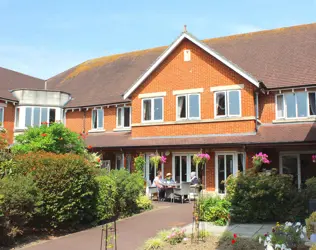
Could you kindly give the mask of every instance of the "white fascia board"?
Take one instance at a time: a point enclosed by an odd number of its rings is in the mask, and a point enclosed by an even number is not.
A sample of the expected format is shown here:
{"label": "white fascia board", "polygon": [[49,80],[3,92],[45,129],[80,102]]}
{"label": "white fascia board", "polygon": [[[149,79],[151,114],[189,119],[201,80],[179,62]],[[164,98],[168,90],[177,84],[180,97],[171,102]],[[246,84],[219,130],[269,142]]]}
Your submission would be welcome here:
{"label": "white fascia board", "polygon": [[182,40],[186,38],[199,47],[217,59],[243,77],[252,83],[256,86],[259,87],[259,82],[253,77],[225,58],[218,53],[213,50],[205,44],[196,39],[187,33],[182,33],[182,35],[178,37],[178,39],[166,50],[163,53],[149,69],[133,84],[131,88],[127,90],[123,97],[125,99],[127,99],[138,87],[149,75],[153,72],[178,45]]}
{"label": "white fascia board", "polygon": [[197,88],[193,89],[189,89],[179,90],[175,90],[173,91],[173,95],[189,94],[194,93],[200,93],[204,91],[204,89],[202,88]]}
{"label": "white fascia board", "polygon": [[214,87],[210,87],[210,91],[213,92],[218,91],[233,90],[237,90],[244,89],[244,84],[237,84],[235,85],[219,86]]}
{"label": "white fascia board", "polygon": [[152,93],[148,93],[140,94],[139,93],[138,98],[142,99],[143,98],[161,97],[166,96],[166,92],[156,92]]}

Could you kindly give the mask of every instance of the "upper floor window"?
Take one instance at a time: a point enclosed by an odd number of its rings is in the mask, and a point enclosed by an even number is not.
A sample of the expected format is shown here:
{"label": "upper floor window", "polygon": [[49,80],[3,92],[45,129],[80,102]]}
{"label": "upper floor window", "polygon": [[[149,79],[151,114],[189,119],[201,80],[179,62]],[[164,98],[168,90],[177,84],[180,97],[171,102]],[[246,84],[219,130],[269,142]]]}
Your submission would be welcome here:
{"label": "upper floor window", "polygon": [[104,128],[104,113],[103,109],[99,108],[100,109],[93,109],[92,112],[92,129],[96,130],[101,129],[103,130]]}
{"label": "upper floor window", "polygon": [[121,107],[117,108],[117,128],[130,128],[131,120],[131,107]]}
{"label": "upper floor window", "polygon": [[[46,124],[52,123],[56,121],[58,115],[60,116],[57,111],[57,108],[39,107],[18,107],[16,108],[15,121],[15,127],[18,128],[34,127],[39,126],[44,123],[48,123]],[[60,110],[59,107],[58,110]]]}
{"label": "upper floor window", "polygon": [[290,92],[288,93],[280,94],[276,95],[276,118],[278,119],[287,118],[291,119],[296,118],[301,118],[311,116],[316,116],[316,101],[315,92]]}
{"label": "upper floor window", "polygon": [[151,121],[155,122],[159,121],[163,121],[163,99],[162,97],[158,97],[156,98],[142,99],[142,122],[147,122]]}
{"label": "upper floor window", "polygon": [[183,120],[187,119],[189,120],[200,119],[200,94],[187,94],[185,95],[179,95],[175,98],[177,98],[177,108],[176,112],[177,116],[177,120]]}
{"label": "upper floor window", "polygon": [[2,107],[0,107],[0,127],[3,127],[4,125],[4,108]]}
{"label": "upper floor window", "polygon": [[215,117],[226,117],[241,116],[241,99],[240,90],[227,90],[229,91],[225,91],[215,92]]}

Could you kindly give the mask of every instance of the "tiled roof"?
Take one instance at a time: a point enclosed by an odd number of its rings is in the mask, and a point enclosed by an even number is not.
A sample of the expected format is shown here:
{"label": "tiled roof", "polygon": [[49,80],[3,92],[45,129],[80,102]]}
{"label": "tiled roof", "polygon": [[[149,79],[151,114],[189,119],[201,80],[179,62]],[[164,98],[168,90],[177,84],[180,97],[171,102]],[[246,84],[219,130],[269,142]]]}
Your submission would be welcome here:
{"label": "tiled roof", "polygon": [[8,91],[10,90],[19,88],[38,89],[43,89],[45,81],[41,79],[26,75],[7,69],[0,67],[0,98],[14,101],[16,100],[14,96]]}
{"label": "tiled roof", "polygon": [[[278,29],[262,31],[225,37],[203,40],[207,45],[244,70],[265,84],[267,88],[274,88],[316,84],[316,23]],[[67,105],[71,107],[86,106],[104,104],[123,102],[122,94],[140,77],[161,54],[168,47],[159,47],[151,49],[103,57],[87,61],[58,75],[53,77],[48,80],[48,88],[62,90],[71,93],[74,99]]]}
{"label": "tiled roof", "polygon": [[210,146],[223,145],[227,146],[240,145],[274,144],[303,143],[316,143],[316,124],[311,123],[300,124],[282,124],[264,125],[260,126],[257,134],[239,135],[214,135],[192,136],[170,137],[132,138],[129,132],[114,132],[90,134],[86,139],[87,146],[88,144],[95,148],[114,148],[137,147],[150,147],[173,146],[181,145],[182,147],[189,146],[199,146],[206,145]]}

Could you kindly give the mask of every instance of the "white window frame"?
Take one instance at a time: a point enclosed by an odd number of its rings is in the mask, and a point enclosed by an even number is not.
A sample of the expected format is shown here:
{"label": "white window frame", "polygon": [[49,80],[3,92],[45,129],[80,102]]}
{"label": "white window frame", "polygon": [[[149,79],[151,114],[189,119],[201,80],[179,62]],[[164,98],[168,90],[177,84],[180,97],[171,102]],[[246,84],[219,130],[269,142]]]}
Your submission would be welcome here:
{"label": "white window frame", "polygon": [[[301,119],[305,119],[311,117],[316,117],[316,115],[310,115],[309,102],[309,93],[315,93],[315,99],[316,97],[316,92],[314,91],[308,91],[310,92],[304,91],[300,91],[300,92],[288,92],[280,94],[275,95],[275,114],[276,120],[280,120],[284,119],[286,120]],[[306,111],[307,116],[301,117],[298,116],[298,110],[297,97],[297,93],[299,93],[302,92],[306,93],[307,95],[306,101],[307,103],[307,113]],[[287,105],[285,95],[288,94],[294,94],[295,98],[295,117],[287,117]],[[283,96],[283,112],[284,116],[282,117],[278,117],[277,112],[277,96]]]}
{"label": "white window frame", "polygon": [[[164,121],[164,98],[162,97],[155,97],[153,98],[145,98],[141,99],[141,119],[142,123],[162,122]],[[161,99],[162,101],[162,119],[156,120],[154,118],[154,109],[155,111],[154,104],[154,100],[156,99]],[[149,120],[144,120],[144,101],[147,101],[145,100],[150,100],[151,104],[151,119]]]}
{"label": "white window frame", "polygon": [[[116,116],[116,127],[119,128],[131,128],[131,111],[132,111],[130,106],[126,106],[122,107],[118,107],[117,109]],[[124,126],[124,109],[129,109],[130,111],[129,122],[129,126],[127,127]],[[119,110],[120,108],[121,110],[121,126],[119,126],[118,122],[119,114],[118,116]]]}
{"label": "white window frame", "polygon": [[[95,108],[91,110],[91,129],[92,131],[99,130],[104,130],[104,109],[102,108]],[[99,127],[98,124],[99,123],[98,120],[98,110],[102,110],[103,115],[102,116],[102,127]],[[94,128],[93,125],[93,112],[96,111],[97,116],[96,120],[97,118],[97,128]]]}
{"label": "white window frame", "polygon": [[0,108],[2,111],[2,116],[0,118],[0,127],[3,128],[4,126],[4,107],[0,107]]}
{"label": "white window frame", "polygon": [[[177,121],[190,120],[200,120],[201,118],[201,97],[200,93],[193,93],[189,94],[182,94],[176,95],[176,119]],[[189,107],[190,103],[189,96],[193,96],[191,95],[197,95],[199,99],[199,116],[197,117],[190,117],[189,112]],[[179,111],[178,108],[178,99],[181,97],[185,97],[186,107],[186,117],[184,118],[180,118],[179,114],[178,116]]]}
{"label": "white window frame", "polygon": [[[214,92],[214,117],[217,118],[222,118],[237,117],[241,117],[242,115],[242,114],[241,91],[237,89],[233,89],[235,90],[223,90]],[[230,113],[229,106],[229,99],[228,101],[229,93],[232,92],[238,92],[239,96],[239,114],[232,115],[228,114]],[[225,115],[217,115],[217,109],[216,98],[218,93],[224,93],[225,95]]]}
{"label": "white window frame", "polygon": [[[31,126],[29,127],[34,127],[34,123],[33,119],[34,113],[34,108],[40,108],[40,112],[39,117],[40,122],[39,126],[41,126],[42,122],[42,110],[43,108],[47,108],[47,118],[46,122],[48,123],[47,125],[49,126],[49,117],[50,109],[55,109],[55,123],[60,115],[60,113],[58,116],[58,112],[60,109],[59,107],[55,107],[37,106],[19,106],[15,108],[15,112],[14,127],[16,129],[24,129],[28,128],[25,125],[26,112],[26,108],[30,108],[32,109],[31,114]],[[17,117],[17,109],[20,109],[19,114],[19,122],[18,127],[16,123]]]}

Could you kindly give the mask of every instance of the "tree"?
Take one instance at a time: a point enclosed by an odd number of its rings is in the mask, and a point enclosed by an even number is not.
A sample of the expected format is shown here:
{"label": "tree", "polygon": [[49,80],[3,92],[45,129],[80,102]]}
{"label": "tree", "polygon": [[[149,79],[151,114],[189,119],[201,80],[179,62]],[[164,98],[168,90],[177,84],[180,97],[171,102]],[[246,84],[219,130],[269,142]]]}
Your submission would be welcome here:
{"label": "tree", "polygon": [[80,154],[84,154],[85,150],[85,146],[83,136],[71,131],[62,124],[60,123],[51,123],[48,127],[48,123],[43,123],[40,127],[28,128],[23,134],[16,136],[16,144],[12,148],[12,153],[23,153],[41,151],[51,152],[59,154],[71,153]]}

